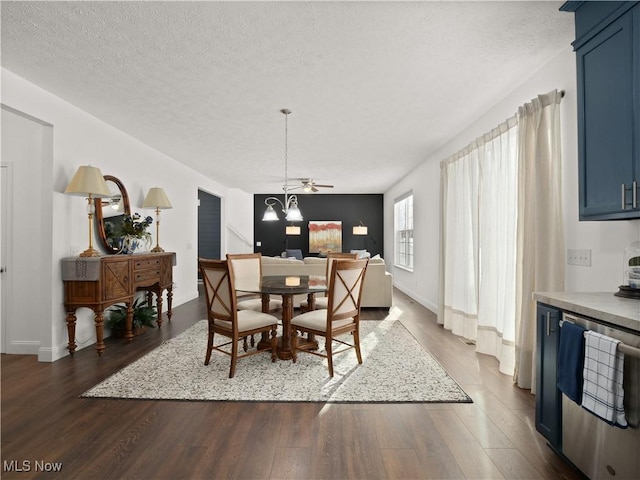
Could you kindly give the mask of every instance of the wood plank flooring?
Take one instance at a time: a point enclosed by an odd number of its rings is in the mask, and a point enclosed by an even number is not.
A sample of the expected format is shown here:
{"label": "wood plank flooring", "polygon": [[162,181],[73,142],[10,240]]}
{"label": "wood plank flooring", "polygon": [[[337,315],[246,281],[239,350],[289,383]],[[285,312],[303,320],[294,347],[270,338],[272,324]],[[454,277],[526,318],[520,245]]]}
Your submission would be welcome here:
{"label": "wood plank flooring", "polygon": [[105,352],[100,359],[90,347],[52,363],[38,363],[35,356],[5,355],[1,357],[2,388],[1,413],[2,479],[8,479],[276,479],[516,479],[577,479],[581,477],[551,451],[534,427],[534,396],[512,385],[511,378],[499,373],[495,359],[475,353],[473,348],[436,324],[435,315],[396,290],[392,310],[363,310],[363,319],[380,319],[394,314],[431,353],[473,399],[473,404],[352,404],[199,402],[81,399],[78,395],[204,317],[204,302],[198,299],[174,309],[174,319],[126,344],[118,339],[107,339]]}

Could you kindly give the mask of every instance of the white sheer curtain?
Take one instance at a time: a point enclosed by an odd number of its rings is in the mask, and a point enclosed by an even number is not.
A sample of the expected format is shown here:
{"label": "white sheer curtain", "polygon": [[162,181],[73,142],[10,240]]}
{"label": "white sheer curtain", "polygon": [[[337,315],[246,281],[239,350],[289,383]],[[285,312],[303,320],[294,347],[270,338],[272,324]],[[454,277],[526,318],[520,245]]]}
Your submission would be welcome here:
{"label": "white sheer curtain", "polygon": [[[559,267],[552,275],[564,277],[563,262],[564,244],[557,239],[562,236],[560,195],[550,195],[540,202],[536,192],[527,195],[531,185],[560,185],[559,121],[550,126],[558,135],[545,134],[547,122],[531,120],[537,105],[544,105],[543,109],[559,103],[560,95],[553,91],[522,107],[518,114],[441,163],[440,296],[438,321],[454,333],[476,342],[476,351],[497,357],[501,372],[511,375],[525,369],[530,380],[518,381],[518,385],[529,388],[534,350],[535,312],[529,317],[532,308],[531,293],[546,282],[530,282],[531,270],[537,270],[536,257],[548,251]],[[537,237],[544,237],[544,232],[532,232],[527,222],[528,215],[544,216],[549,212],[560,221],[558,230],[554,233],[554,242],[540,243],[541,249],[530,251]],[[536,155],[546,152],[544,168],[537,166]],[[555,117],[555,113],[534,114],[545,120]]]}
{"label": "white sheer curtain", "polygon": [[517,290],[516,307],[517,352],[514,380],[521,388],[530,388],[535,395],[535,304],[531,294],[536,291],[564,291],[565,265],[565,251],[562,206],[562,188],[560,112],[561,92],[554,91],[538,97],[520,108],[518,114],[519,145],[518,150],[519,172],[518,205],[517,270],[516,279]]}

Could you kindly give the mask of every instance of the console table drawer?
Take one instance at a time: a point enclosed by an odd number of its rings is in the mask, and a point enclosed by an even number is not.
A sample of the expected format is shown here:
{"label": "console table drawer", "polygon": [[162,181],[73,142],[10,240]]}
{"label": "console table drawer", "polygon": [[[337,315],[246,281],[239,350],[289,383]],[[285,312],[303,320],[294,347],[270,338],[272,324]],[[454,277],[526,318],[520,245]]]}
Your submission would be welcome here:
{"label": "console table drawer", "polygon": [[151,269],[155,270],[159,270],[161,263],[160,258],[154,258],[150,259],[136,259],[133,263],[133,267],[134,271]]}
{"label": "console table drawer", "polygon": [[136,285],[143,284],[148,284],[151,282],[159,282],[160,280],[161,273],[160,269],[155,269],[151,270],[138,271],[134,272],[134,282]]}

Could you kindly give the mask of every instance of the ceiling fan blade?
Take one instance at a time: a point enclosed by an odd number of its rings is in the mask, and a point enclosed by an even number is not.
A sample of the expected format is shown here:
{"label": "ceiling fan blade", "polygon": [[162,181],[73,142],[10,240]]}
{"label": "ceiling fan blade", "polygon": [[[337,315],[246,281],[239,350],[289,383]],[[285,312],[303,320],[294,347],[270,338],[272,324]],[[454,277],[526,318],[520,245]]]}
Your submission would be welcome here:
{"label": "ceiling fan blade", "polygon": [[326,185],[318,184],[314,184],[315,187],[330,188],[334,188],[334,186],[332,185]]}
{"label": "ceiling fan blade", "polygon": [[319,190],[315,187],[317,186],[311,185],[311,191],[315,193],[316,192]]}

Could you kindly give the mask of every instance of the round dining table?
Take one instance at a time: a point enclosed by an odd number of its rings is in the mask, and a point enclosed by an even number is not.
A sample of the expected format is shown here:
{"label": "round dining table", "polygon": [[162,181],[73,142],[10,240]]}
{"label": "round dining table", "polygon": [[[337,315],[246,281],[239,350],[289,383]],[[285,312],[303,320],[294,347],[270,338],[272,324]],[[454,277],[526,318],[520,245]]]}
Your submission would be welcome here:
{"label": "round dining table", "polygon": [[[243,292],[260,294],[262,298],[262,311],[269,314],[269,301],[270,295],[282,295],[282,334],[278,339],[277,354],[279,359],[288,360],[292,359],[291,340],[291,321],[294,312],[293,299],[294,295],[307,294],[309,310],[313,310],[315,306],[315,294],[327,292],[326,278],[322,276],[308,275],[292,276],[280,275],[267,275],[261,277],[260,282],[253,279],[238,277],[233,279],[235,290]],[[318,348],[318,342],[313,338],[300,338],[298,342],[298,348],[313,350]],[[257,348],[269,348],[269,340],[263,337]]]}

